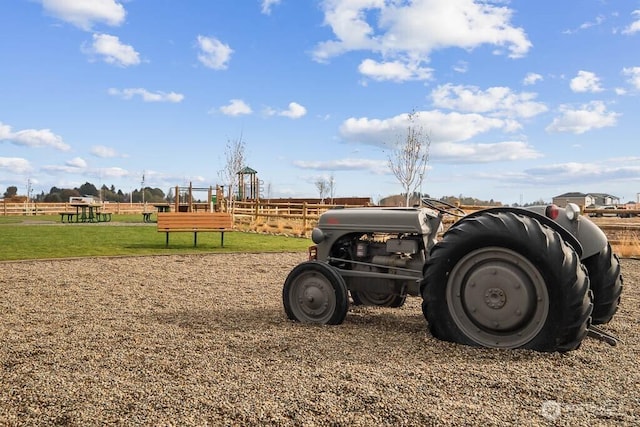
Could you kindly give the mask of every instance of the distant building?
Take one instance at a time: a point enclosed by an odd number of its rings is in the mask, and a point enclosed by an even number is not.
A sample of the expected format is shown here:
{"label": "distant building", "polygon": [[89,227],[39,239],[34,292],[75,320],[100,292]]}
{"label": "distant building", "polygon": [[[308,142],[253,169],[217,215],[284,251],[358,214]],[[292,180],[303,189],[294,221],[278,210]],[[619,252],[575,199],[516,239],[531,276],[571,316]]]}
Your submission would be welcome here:
{"label": "distant building", "polygon": [[619,197],[614,196],[604,193],[591,193],[569,192],[553,197],[553,203],[561,207],[565,207],[569,203],[574,203],[582,208],[589,207],[597,207],[620,204],[620,200]]}

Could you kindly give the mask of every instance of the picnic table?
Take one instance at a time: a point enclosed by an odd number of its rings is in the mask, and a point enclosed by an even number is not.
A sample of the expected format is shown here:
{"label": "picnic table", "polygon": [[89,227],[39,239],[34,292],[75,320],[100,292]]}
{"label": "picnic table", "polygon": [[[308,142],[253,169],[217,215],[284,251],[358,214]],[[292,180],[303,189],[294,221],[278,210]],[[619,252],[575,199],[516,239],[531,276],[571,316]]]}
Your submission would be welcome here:
{"label": "picnic table", "polygon": [[65,222],[65,217],[68,222],[88,222],[92,223],[97,222],[106,222],[111,220],[111,212],[102,211],[103,206],[102,204],[80,203],[70,203],[69,206],[76,209],[74,210],[60,212],[61,218],[61,222]]}
{"label": "picnic table", "polygon": [[[155,209],[158,213],[169,212],[170,208],[170,204],[168,203],[155,203],[153,205]],[[145,210],[142,214],[143,216],[143,221],[147,223],[153,222],[155,222],[151,220],[151,215],[155,212],[153,211],[146,211],[146,207]]]}
{"label": "picnic table", "polygon": [[170,208],[170,204],[168,203],[156,203],[158,204],[154,204],[154,206],[159,213],[162,212],[169,212]]}

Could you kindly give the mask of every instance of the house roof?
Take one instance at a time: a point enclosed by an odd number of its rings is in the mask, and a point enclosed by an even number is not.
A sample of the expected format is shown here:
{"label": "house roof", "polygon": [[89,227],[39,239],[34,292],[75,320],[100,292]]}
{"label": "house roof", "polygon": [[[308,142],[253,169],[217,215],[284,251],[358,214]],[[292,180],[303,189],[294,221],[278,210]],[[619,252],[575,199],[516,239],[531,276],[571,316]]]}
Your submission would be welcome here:
{"label": "house roof", "polygon": [[577,192],[568,192],[554,197],[554,198],[565,197],[585,197],[588,195],[583,193]]}
{"label": "house roof", "polygon": [[611,195],[607,193],[591,193],[589,194],[595,197],[608,198],[613,198],[618,199],[618,197],[616,196]]}
{"label": "house roof", "polygon": [[618,197],[605,193],[589,193],[573,192],[569,192],[553,197],[555,198],[559,198],[563,197],[567,198],[571,197],[573,198],[590,196],[598,198],[611,198],[618,199]]}

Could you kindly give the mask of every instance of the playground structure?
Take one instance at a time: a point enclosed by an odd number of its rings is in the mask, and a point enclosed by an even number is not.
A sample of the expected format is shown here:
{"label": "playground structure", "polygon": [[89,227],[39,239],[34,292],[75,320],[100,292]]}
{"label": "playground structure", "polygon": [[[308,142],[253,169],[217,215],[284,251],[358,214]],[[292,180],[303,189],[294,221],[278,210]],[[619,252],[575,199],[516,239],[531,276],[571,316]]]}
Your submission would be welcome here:
{"label": "playground structure", "polygon": [[[257,177],[257,171],[247,166],[237,173],[238,179],[237,194],[228,194],[228,198],[225,198],[224,190],[224,186],[216,185],[215,190],[212,186],[206,187],[193,187],[191,181],[188,187],[175,186],[175,198],[173,204],[174,212],[195,212],[200,211],[219,212],[223,212],[227,210],[227,200],[246,201],[257,201],[260,197],[260,181]],[[207,192],[206,200],[194,199],[194,192],[206,192]]]}
{"label": "playground structure", "polygon": [[257,176],[257,171],[247,166],[237,173],[238,177],[238,187],[236,200],[242,201],[253,200],[259,200],[260,196],[260,182]]}
{"label": "playground structure", "polygon": [[[173,208],[174,212],[192,212],[203,211],[207,212],[222,211],[224,210],[224,195],[222,186],[216,186],[215,189],[211,186],[207,187],[193,187],[192,183],[190,182],[188,187],[175,186],[175,196],[173,204]],[[207,194],[205,201],[199,199],[194,199],[194,192],[206,192]]]}

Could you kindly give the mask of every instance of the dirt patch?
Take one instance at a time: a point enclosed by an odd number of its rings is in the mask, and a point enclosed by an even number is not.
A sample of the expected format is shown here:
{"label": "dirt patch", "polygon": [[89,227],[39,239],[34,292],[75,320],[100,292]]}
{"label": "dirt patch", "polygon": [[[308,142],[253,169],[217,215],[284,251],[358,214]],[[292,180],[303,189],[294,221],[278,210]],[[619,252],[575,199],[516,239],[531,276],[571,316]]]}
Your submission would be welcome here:
{"label": "dirt patch", "polygon": [[587,338],[579,350],[564,354],[478,349],[438,341],[430,336],[420,309],[420,298],[412,298],[400,309],[352,308],[343,325],[326,327],[295,324],[285,318],[281,301],[282,283],[291,268],[306,257],[301,253],[279,254],[225,254],[35,261],[2,263],[0,282],[0,425],[62,424],[67,425],[123,424],[182,425],[498,425],[555,423],[562,425],[628,425],[640,423],[640,374],[638,368],[640,311],[640,260],[622,260],[625,285],[621,310],[606,328],[625,342],[615,347]]}

